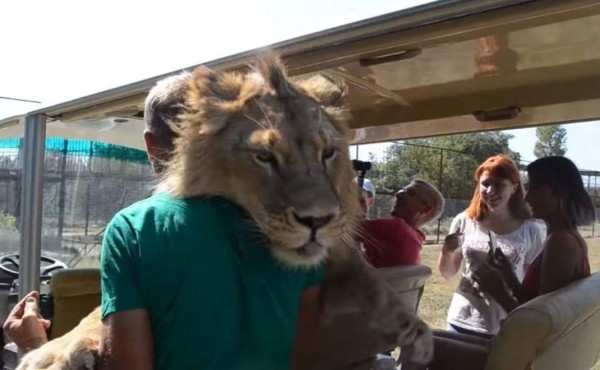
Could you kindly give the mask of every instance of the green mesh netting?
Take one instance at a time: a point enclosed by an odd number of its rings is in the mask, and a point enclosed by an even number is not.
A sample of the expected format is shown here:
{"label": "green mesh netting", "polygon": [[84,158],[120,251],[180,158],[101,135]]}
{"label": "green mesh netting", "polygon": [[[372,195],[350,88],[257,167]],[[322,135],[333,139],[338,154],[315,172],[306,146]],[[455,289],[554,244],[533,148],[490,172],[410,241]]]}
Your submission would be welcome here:
{"label": "green mesh netting", "polygon": [[[116,159],[122,161],[144,163],[148,163],[147,155],[145,151],[137,149],[101,142],[79,139],[68,139],[51,137],[46,139],[45,143],[47,152],[63,152],[70,156],[90,156],[100,158]],[[0,141],[0,149],[18,149],[22,144],[22,139],[4,139]]]}

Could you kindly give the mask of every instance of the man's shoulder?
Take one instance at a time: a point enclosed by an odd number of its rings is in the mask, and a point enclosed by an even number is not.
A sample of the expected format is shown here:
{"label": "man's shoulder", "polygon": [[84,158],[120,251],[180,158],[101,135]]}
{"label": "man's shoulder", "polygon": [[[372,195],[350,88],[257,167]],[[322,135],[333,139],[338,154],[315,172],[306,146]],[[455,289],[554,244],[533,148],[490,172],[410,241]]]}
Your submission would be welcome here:
{"label": "man's shoulder", "polygon": [[400,218],[379,218],[381,219],[365,220],[364,227],[367,232],[372,234],[392,236],[393,235],[403,235],[412,230],[413,229],[404,219]]}
{"label": "man's shoulder", "polygon": [[382,228],[390,227],[395,228],[408,226],[405,220],[401,218],[391,217],[385,217],[387,218],[382,218],[365,220],[364,223],[367,227]]}
{"label": "man's shoulder", "polygon": [[211,227],[224,222],[227,218],[231,218],[235,214],[242,213],[238,206],[229,201],[219,197],[205,197],[183,198],[175,197],[167,193],[157,193],[147,198],[134,203],[118,212],[114,217],[112,223],[120,223],[124,222],[129,223],[135,230],[149,222],[153,225],[162,224],[186,224],[192,221],[196,227],[203,225],[207,225]]}

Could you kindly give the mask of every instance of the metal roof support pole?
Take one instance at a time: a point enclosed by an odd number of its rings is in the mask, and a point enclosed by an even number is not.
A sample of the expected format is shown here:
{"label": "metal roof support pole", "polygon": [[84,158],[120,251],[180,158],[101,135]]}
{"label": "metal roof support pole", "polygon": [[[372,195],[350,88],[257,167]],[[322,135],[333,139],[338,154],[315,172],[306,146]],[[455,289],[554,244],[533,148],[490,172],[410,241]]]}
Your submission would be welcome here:
{"label": "metal roof support pole", "polygon": [[41,243],[42,223],[43,185],[46,126],[46,116],[42,114],[36,114],[26,117],[24,144],[24,159],[22,176],[21,212],[19,274],[19,295],[20,299],[33,290],[39,290],[40,276]]}

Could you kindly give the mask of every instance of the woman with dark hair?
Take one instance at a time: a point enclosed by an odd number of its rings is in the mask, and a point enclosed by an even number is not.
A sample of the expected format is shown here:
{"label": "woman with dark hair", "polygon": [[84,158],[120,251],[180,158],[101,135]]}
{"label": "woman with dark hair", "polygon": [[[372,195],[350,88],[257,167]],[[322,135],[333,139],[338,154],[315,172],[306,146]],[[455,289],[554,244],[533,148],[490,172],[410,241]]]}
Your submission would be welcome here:
{"label": "woman with dark hair", "polygon": [[525,202],[519,169],[513,160],[504,155],[497,155],[489,158],[478,167],[475,174],[477,185],[470,206],[462,213],[455,217],[450,228],[450,234],[446,238],[439,257],[438,267],[442,275],[447,279],[452,278],[459,270],[464,259],[465,268],[458,288],[453,297],[448,313],[448,330],[466,334],[476,335],[488,338],[498,333],[501,321],[507,314],[496,301],[482,294],[472,276],[474,271],[481,262],[486,260],[491,248],[497,248],[508,258],[518,281],[522,280],[526,270],[541,251],[544,234],[541,226],[532,220]]}
{"label": "woman with dark hair", "polygon": [[[595,221],[595,207],[584,186],[579,171],[573,162],[564,157],[545,157],[532,162],[527,168],[529,181],[526,200],[531,207],[534,217],[544,220],[547,226],[547,235],[543,251],[529,268],[521,285],[514,275],[510,263],[504,255],[497,253],[490,263],[484,263],[472,276],[483,292],[492,296],[508,313],[519,305],[538,296],[561,288],[577,280],[591,275],[586,242],[577,230],[578,226],[589,224]],[[506,290],[506,284],[510,290]]]}

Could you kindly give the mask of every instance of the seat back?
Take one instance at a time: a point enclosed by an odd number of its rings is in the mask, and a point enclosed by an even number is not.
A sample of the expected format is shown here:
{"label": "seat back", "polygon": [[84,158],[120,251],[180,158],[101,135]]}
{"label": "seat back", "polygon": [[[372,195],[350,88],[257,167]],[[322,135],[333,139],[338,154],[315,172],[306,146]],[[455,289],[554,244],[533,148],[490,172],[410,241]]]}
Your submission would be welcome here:
{"label": "seat back", "polygon": [[417,313],[418,309],[419,303],[423,293],[425,283],[432,273],[431,269],[427,266],[423,265],[405,265],[403,266],[397,266],[386,268],[380,268],[376,270],[377,275],[382,278],[390,284],[399,297],[406,310]]}
{"label": "seat back", "polygon": [[600,272],[574,283],[557,291],[539,297],[515,309],[505,320],[498,335],[492,340],[490,351],[485,370],[512,369],[516,370],[535,369],[553,370],[558,369],[583,370],[592,368],[597,361],[600,350]]}
{"label": "seat back", "polygon": [[67,269],[58,271],[52,275],[50,286],[50,293],[52,297],[53,305],[52,323],[51,330],[51,338],[55,338],[61,336],[73,328],[86,316],[94,310],[101,302],[100,273],[99,269]]}

